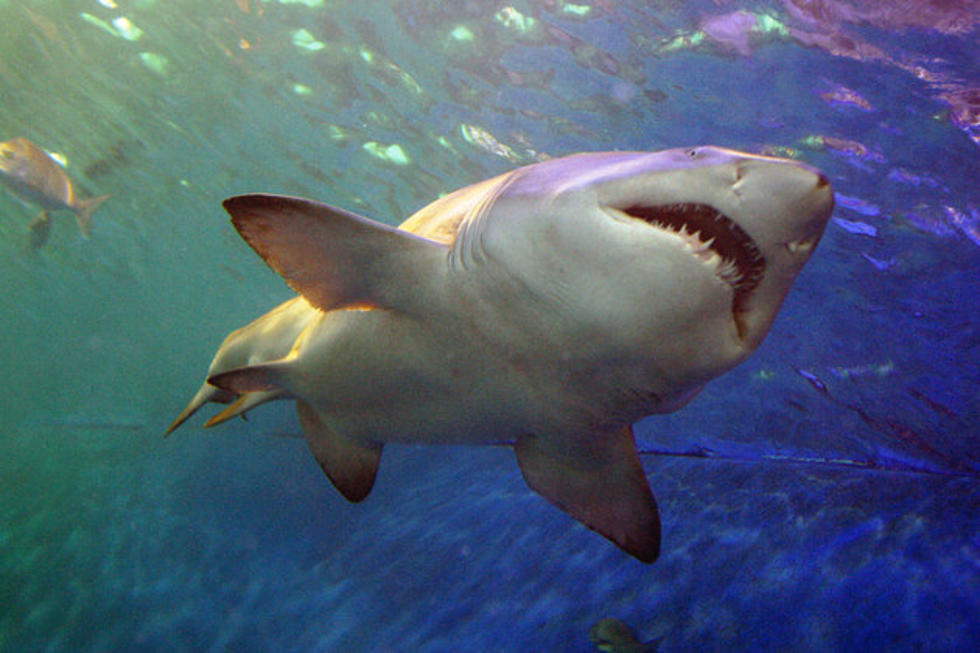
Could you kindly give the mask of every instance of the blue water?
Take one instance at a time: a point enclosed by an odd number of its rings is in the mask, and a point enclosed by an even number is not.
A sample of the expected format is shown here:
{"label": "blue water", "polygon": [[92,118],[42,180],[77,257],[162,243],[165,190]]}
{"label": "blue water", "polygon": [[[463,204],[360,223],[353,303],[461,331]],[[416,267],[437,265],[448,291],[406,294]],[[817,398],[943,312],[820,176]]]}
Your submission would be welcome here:
{"label": "blue water", "polygon": [[[589,651],[588,628],[603,617],[618,617],[664,650],[976,650],[980,637],[980,245],[980,64],[978,3],[803,2],[341,2],[0,0],[0,140],[23,136],[62,156],[81,196],[111,193],[86,241],[66,213],[57,215],[47,246],[32,253],[26,227],[37,211],[0,191],[0,650],[266,650]],[[313,197],[394,224],[438,195],[547,155],[614,149],[654,150],[700,143],[792,156],[822,168],[839,194],[835,218],[760,350],[678,413],[646,419],[635,428],[645,467],[663,515],[664,553],[655,565],[639,564],[526,489],[509,448],[388,446],[374,491],[364,504],[349,505],[330,486],[307,451],[286,401],[207,432],[198,416],[165,441],[159,436],[203,380],[208,362],[224,335],[290,297],[290,291],[238,237],[219,204],[228,195],[257,190]],[[740,44],[702,29],[710,18],[750,11],[755,26]]]}

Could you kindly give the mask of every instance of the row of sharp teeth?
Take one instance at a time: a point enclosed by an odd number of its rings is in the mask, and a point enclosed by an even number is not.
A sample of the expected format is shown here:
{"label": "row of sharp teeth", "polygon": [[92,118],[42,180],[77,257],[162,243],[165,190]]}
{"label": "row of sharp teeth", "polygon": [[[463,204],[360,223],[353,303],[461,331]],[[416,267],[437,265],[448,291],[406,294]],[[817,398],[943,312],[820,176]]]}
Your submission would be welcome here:
{"label": "row of sharp teeth", "polygon": [[734,286],[738,285],[743,279],[743,275],[739,270],[735,262],[729,259],[724,259],[722,265],[716,270],[716,274],[725,281]]}
{"label": "row of sharp teeth", "polygon": [[674,226],[661,223],[654,223],[660,228],[669,230],[683,237],[687,245],[698,258],[707,264],[715,265],[717,275],[733,286],[741,282],[743,277],[734,260],[722,257],[712,247],[717,238],[713,237],[703,241],[701,230],[696,229],[689,230],[687,225],[682,225],[679,229]]}
{"label": "row of sharp teeth", "polygon": [[655,227],[675,233],[683,237],[693,249],[695,253],[700,254],[709,250],[716,239],[713,237],[706,241],[702,239],[702,235],[700,229],[695,229],[692,231],[688,231],[688,225],[684,224],[679,228],[673,225],[657,221],[650,223]]}

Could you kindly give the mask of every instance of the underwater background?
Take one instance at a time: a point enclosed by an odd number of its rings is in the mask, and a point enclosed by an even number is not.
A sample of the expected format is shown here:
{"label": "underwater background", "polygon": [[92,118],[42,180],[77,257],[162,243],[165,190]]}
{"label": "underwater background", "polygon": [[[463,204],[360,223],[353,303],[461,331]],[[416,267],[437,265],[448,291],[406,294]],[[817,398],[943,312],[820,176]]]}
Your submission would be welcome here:
{"label": "underwater background", "polygon": [[[0,193],[0,651],[386,651],[590,651],[590,627],[605,616],[620,619],[660,650],[872,650],[975,651],[980,643],[980,9],[979,2],[499,0],[213,0],[0,0],[0,141],[25,136],[60,157],[81,196],[109,194],[85,240],[67,213],[55,214],[49,243],[32,252],[27,226],[39,210]],[[663,556],[653,565],[640,564],[527,489],[508,447],[388,447],[371,498],[352,506],[329,485],[298,433],[290,401],[271,404],[207,432],[199,415],[166,440],[163,432],[200,384],[223,336],[293,295],[235,233],[220,204],[229,195],[257,191],[309,196],[394,225],[441,194],[521,165],[579,151],[669,148],[707,143],[798,159],[822,168],[838,193],[834,219],[760,350],[678,413],[644,419],[634,430],[664,520]]]}

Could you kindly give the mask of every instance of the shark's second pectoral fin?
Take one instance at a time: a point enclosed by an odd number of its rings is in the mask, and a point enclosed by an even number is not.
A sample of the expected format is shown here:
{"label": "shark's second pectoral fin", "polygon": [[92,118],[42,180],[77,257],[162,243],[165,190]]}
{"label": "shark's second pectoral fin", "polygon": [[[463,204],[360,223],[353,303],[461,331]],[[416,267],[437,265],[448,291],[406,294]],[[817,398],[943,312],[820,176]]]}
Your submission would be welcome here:
{"label": "shark's second pectoral fin", "polygon": [[594,443],[572,450],[562,448],[548,439],[532,435],[520,438],[514,446],[520,468],[527,483],[532,489],[587,526],[612,541],[629,554],[644,562],[653,563],[659,555],[661,526],[657,506],[636,451],[631,429],[627,426],[616,432],[597,436]]}
{"label": "shark's second pectoral fin", "polygon": [[321,419],[314,409],[302,400],[297,400],[297,411],[308,446],[324,472],[339,492],[351,502],[360,502],[368,496],[374,484],[383,447],[380,443],[366,443],[354,440],[337,433]]}
{"label": "shark's second pectoral fin", "polygon": [[254,194],[232,197],[223,202],[237,230],[253,249],[298,292],[317,308],[325,311],[351,306],[420,310],[421,289],[430,283],[433,271],[445,263],[447,246],[325,204],[292,197]]}

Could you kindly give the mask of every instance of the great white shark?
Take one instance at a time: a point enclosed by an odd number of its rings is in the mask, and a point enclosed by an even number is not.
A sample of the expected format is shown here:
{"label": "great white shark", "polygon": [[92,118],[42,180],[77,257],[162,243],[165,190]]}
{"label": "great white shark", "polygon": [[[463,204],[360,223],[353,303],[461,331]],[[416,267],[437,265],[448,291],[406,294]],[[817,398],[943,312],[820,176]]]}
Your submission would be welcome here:
{"label": "great white shark", "polygon": [[706,146],[658,152],[585,153],[531,165],[457,191],[425,207],[396,228],[324,204],[297,198],[256,194],[231,197],[223,203],[241,237],[316,310],[285,355],[210,375],[206,385],[243,397],[294,396],[308,447],[337,489],[350,501],[364,500],[373,486],[383,447],[387,443],[512,444],[523,477],[533,490],[644,563],[659,556],[661,531],[658,509],[635,448],[631,425],[642,417],[684,407],[709,381],[743,361],[764,339],[791,285],[820,239],[835,204],[827,177],[803,163]]}

